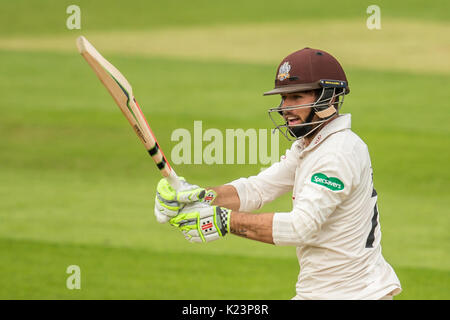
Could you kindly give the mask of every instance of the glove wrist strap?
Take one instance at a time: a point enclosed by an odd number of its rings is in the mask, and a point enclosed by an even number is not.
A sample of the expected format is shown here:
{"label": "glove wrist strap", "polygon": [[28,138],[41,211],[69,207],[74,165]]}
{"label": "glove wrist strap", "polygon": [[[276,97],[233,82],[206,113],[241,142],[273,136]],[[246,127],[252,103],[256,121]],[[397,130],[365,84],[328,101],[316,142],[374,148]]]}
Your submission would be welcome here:
{"label": "glove wrist strap", "polygon": [[230,232],[230,218],[231,212],[232,210],[225,208],[217,206],[215,207],[216,215],[216,221],[219,232],[220,232],[221,236],[225,236],[226,234]]}

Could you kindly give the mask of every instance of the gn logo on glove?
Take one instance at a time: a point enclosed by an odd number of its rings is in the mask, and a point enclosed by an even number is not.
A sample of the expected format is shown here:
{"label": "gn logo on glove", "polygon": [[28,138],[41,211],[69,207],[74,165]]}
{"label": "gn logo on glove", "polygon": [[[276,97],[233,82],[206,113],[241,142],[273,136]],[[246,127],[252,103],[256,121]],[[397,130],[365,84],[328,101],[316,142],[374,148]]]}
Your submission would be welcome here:
{"label": "gn logo on glove", "polygon": [[342,181],[335,177],[328,177],[324,174],[320,173],[315,173],[311,178],[311,182],[324,186],[333,191],[339,191],[344,189],[344,185]]}
{"label": "gn logo on glove", "polygon": [[212,223],[205,223],[201,226],[201,230],[203,231],[207,230],[205,231],[212,231],[213,225]]}

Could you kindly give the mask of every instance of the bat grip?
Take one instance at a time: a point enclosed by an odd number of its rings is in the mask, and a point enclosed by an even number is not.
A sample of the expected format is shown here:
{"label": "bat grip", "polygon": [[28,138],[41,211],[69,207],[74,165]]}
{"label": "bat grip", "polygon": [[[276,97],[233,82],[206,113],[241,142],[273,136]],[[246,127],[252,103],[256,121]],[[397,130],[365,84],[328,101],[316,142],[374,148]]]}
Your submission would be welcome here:
{"label": "bat grip", "polygon": [[181,187],[181,182],[179,178],[173,169],[172,170],[171,168],[170,173],[166,178],[167,180],[174,189],[177,190]]}

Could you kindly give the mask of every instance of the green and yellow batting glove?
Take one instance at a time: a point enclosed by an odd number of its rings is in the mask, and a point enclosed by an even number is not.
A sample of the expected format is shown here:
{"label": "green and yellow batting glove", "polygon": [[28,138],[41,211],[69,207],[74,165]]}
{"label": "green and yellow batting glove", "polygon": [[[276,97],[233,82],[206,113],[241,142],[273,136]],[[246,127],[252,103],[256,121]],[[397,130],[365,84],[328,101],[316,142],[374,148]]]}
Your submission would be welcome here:
{"label": "green and yellow batting glove", "polygon": [[161,223],[165,223],[171,219],[169,218],[175,217],[184,206],[186,203],[199,202],[211,203],[216,198],[216,193],[212,190],[207,190],[198,186],[187,183],[184,178],[180,177],[182,187],[177,190],[173,189],[169,182],[164,178],[159,181],[156,192],[155,201],[155,207],[154,211],[157,221]]}
{"label": "green and yellow batting glove", "polygon": [[226,234],[230,232],[230,226],[231,210],[223,207],[210,205],[203,202],[198,202],[196,203],[188,204],[183,207],[177,216],[169,220],[169,223],[178,228],[184,234],[185,238],[191,242],[208,242],[213,241],[225,236]]}

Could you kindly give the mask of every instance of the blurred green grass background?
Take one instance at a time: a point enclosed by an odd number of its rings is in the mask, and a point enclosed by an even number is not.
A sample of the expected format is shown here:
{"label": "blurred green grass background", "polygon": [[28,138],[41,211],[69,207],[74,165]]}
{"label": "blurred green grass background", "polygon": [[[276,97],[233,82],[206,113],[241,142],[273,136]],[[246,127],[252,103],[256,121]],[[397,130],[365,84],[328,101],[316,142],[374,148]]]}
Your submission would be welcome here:
{"label": "blurred green grass background", "polygon": [[[176,230],[156,222],[153,216],[154,190],[160,176],[109,95],[76,50],[75,38],[84,34],[131,82],[138,100],[167,156],[176,143],[169,138],[176,128],[186,128],[192,132],[194,120],[203,120],[203,130],[210,128],[272,128],[265,111],[279,102],[277,97],[262,97],[262,92],[271,88],[278,61],[291,52],[312,44],[329,51],[343,62],[352,92],[346,99],[342,111],[351,113],[353,130],[369,145],[379,199],[383,254],[396,271],[404,290],[396,299],[448,299],[450,286],[449,183],[449,57],[450,48],[448,2],[438,1],[431,6],[421,1],[379,1],[383,29],[369,32],[366,27],[366,8],[373,2],[343,1],[279,1],[265,5],[257,1],[129,1],[125,3],[117,1],[1,1],[0,6],[0,85],[2,92],[0,107],[0,299],[290,299],[295,294],[298,266],[294,248],[275,247],[230,236],[223,240],[203,245],[189,244]],[[201,185],[218,185],[240,177],[256,174],[262,165],[178,165],[175,169],[189,181]],[[66,7],[76,3],[81,7],[82,30],[66,30]],[[71,264],[80,265],[82,274],[81,290],[67,290],[65,269]],[[260,211],[287,211],[292,208],[289,193]],[[293,28],[305,26],[294,39],[285,28],[287,22]],[[229,36],[222,44],[214,38],[215,32]],[[290,144],[280,138],[280,156]],[[196,43],[178,43],[186,35]],[[271,30],[269,39],[261,30]],[[246,31],[239,37],[240,28]]]}

